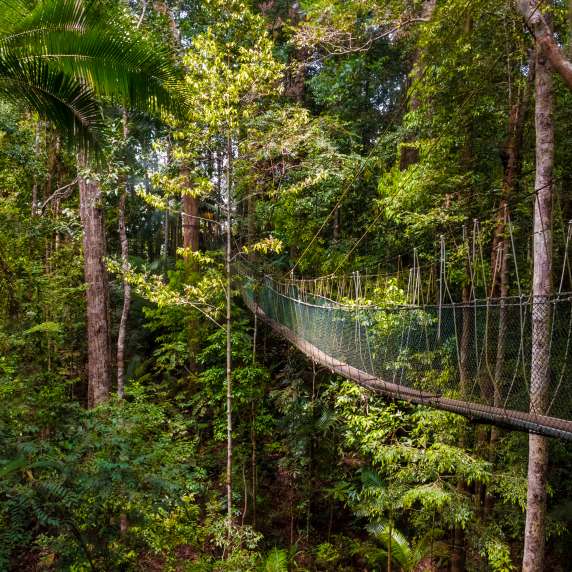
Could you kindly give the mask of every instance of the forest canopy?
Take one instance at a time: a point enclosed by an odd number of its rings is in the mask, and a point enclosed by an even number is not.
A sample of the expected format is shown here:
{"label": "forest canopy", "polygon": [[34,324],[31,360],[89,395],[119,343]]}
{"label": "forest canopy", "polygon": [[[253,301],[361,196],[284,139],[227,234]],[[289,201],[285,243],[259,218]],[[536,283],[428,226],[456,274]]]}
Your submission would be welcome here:
{"label": "forest canopy", "polygon": [[565,1],[405,0],[0,0],[0,571],[210,571],[565,572],[572,557],[572,394],[568,382],[572,367],[572,195],[572,9]]}

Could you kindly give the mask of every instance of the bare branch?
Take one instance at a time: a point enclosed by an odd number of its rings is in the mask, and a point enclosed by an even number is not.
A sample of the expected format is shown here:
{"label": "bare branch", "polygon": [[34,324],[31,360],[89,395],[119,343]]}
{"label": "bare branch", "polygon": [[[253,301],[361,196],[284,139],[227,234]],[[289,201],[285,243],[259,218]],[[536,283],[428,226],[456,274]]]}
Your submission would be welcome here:
{"label": "bare branch", "polygon": [[77,176],[73,181],[59,188],[42,203],[39,208],[39,210],[42,215],[46,207],[51,201],[58,199],[63,199],[67,198],[72,194],[73,190],[73,186],[78,182]]}

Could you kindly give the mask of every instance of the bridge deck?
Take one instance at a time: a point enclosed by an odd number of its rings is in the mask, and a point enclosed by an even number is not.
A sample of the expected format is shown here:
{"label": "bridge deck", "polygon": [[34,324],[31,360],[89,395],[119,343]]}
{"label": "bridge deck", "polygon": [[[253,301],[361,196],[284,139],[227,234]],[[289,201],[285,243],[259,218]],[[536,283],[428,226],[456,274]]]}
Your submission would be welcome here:
{"label": "bridge deck", "polygon": [[421,404],[460,414],[473,420],[549,436],[563,438],[572,440],[572,422],[557,418],[496,407],[490,405],[447,398],[383,380],[355,367],[340,361],[327,354],[314,345],[296,335],[293,331],[269,317],[260,306],[244,295],[244,300],[249,309],[263,320],[275,331],[290,342],[311,359],[328,369],[376,393],[389,397],[403,400],[417,404]]}

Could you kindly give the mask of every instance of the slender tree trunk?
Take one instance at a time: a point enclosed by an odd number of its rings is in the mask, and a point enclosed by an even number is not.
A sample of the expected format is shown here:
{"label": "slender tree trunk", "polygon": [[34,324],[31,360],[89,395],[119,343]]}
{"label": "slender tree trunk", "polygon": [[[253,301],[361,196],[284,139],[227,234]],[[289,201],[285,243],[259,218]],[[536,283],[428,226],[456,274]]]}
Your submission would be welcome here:
{"label": "slender tree trunk", "polygon": [[[116,363],[117,367],[117,393],[120,398],[124,398],[125,368],[125,344],[131,297],[131,286],[127,279],[123,279],[123,305],[118,334]],[[128,183],[126,177],[123,187],[119,203],[119,218],[118,225],[121,250],[122,272],[127,272],[129,268],[129,247],[126,228],[125,208],[128,189]],[[127,113],[124,112],[123,120],[124,124],[124,138],[126,142],[128,135]]]}
{"label": "slender tree trunk", "polygon": [[[200,229],[199,224],[199,198],[188,194],[183,194],[182,199],[182,220],[183,248],[190,252],[197,252],[199,248]],[[190,272],[196,271],[196,265],[193,261],[191,256],[185,255],[185,261]]]}
{"label": "slender tree trunk", "polygon": [[462,292],[462,327],[459,351],[460,357],[460,390],[462,399],[466,399],[468,395],[468,390],[470,386],[470,375],[469,360],[470,352],[471,332],[473,328],[473,313],[470,304],[470,289],[469,285],[464,285]]}
{"label": "slender tree trunk", "polygon": [[[98,182],[79,176],[80,214],[83,230],[84,271],[86,286],[88,365],[88,407],[94,407],[102,403],[109,397],[111,364],[109,348],[108,297],[108,278],[104,260],[105,254],[105,237],[103,208],[101,204],[102,195]],[[84,156],[80,154],[79,161],[80,168],[85,167],[86,163]]]}
{"label": "slender tree trunk", "polygon": [[[32,196],[31,213],[32,217],[37,216],[38,198],[38,185],[37,178],[38,177],[34,176],[34,180],[32,188]],[[36,122],[35,131],[34,152],[36,159],[39,154],[40,144],[40,136],[41,122]]]}
{"label": "slender tree trunk", "polygon": [[[493,406],[502,408],[502,381],[506,355],[506,340],[508,333],[508,308],[506,299],[509,294],[509,274],[508,261],[510,244],[507,229],[510,213],[509,202],[518,191],[522,165],[522,149],[524,125],[534,81],[535,65],[535,55],[532,51],[529,61],[529,75],[527,85],[519,94],[516,102],[512,105],[509,117],[508,134],[503,154],[504,172],[501,199],[493,239],[491,258],[492,277],[491,298],[499,298],[499,310],[495,365],[493,383]],[[502,431],[499,427],[491,426],[489,447],[489,459],[494,468],[497,444]],[[485,516],[493,511],[495,499],[487,490],[484,502],[484,512]]]}
{"label": "slender tree trunk", "polygon": [[256,450],[256,434],[255,421],[256,419],[254,402],[253,400],[252,407],[251,434],[251,472],[252,488],[251,486],[252,494],[252,525],[254,529],[256,526],[257,480],[257,473]]}
{"label": "slender tree trunk", "polygon": [[[456,526],[454,530],[453,539],[453,547],[451,555],[451,572],[465,572],[466,569],[465,564],[466,559],[465,556],[465,534],[464,529],[460,526]],[[465,491],[465,487],[463,483],[459,483],[458,487],[461,491]]]}
{"label": "slender tree trunk", "polygon": [[[409,110],[415,111],[420,107],[421,102],[416,92],[417,84],[421,82],[424,72],[422,62],[422,52],[419,47],[414,53],[408,89],[410,90]],[[405,170],[412,165],[418,163],[419,159],[419,150],[415,143],[416,136],[412,135],[408,135],[401,145],[400,150],[399,166],[400,170]],[[428,21],[432,18],[436,5],[436,0],[424,0],[421,9],[421,17]]]}
{"label": "slender tree trunk", "polygon": [[388,540],[387,561],[387,572],[392,572],[392,523],[390,522],[388,530],[389,531],[388,536]]}
{"label": "slender tree trunk", "polygon": [[[190,194],[183,193],[182,198],[182,214],[181,219],[183,242],[183,247],[185,251],[184,259],[187,278],[188,283],[196,282],[197,272],[199,268],[195,258],[190,254],[199,251],[200,232],[199,217],[199,197]],[[188,329],[189,367],[192,372],[196,372],[198,368],[196,357],[199,351],[200,331],[200,322],[194,313],[189,317]],[[188,171],[183,171],[187,179],[188,179]],[[191,188],[189,181],[189,191]]]}
{"label": "slender tree trunk", "polygon": [[232,527],[232,462],[233,452],[232,429],[232,359],[231,320],[232,316],[231,307],[231,268],[232,238],[231,195],[232,161],[232,143],[230,133],[227,138],[227,179],[226,200],[227,204],[226,261],[226,370],[227,392],[227,472],[226,477],[227,499],[227,511],[229,534]]}
{"label": "slender tree trunk", "polygon": [[[117,348],[117,393],[120,398],[124,398],[125,348],[125,344],[131,296],[131,286],[128,281],[123,279],[123,305],[118,335]],[[129,268],[129,254],[125,215],[125,206],[127,193],[127,189],[124,189],[120,198],[119,207],[119,234],[121,246],[121,252],[122,268],[123,272],[127,272]]]}
{"label": "slender tree trunk", "polygon": [[[169,212],[167,209],[164,214],[163,229],[163,254],[164,272],[166,272],[168,260],[169,246],[169,226],[170,228],[169,219]],[[169,199],[167,199],[167,205],[169,205]]]}
{"label": "slender tree trunk", "polygon": [[[534,250],[532,336],[532,348],[530,394],[530,411],[540,415],[545,411],[550,377],[550,357],[551,313],[549,299],[552,293],[552,196],[554,148],[553,99],[552,71],[548,59],[543,51],[538,50],[536,61],[536,91],[535,114],[536,142],[536,163],[533,246]],[[546,497],[547,468],[548,464],[548,438],[530,434],[529,439],[528,487],[523,568],[523,572],[541,572],[546,569],[544,565]]]}

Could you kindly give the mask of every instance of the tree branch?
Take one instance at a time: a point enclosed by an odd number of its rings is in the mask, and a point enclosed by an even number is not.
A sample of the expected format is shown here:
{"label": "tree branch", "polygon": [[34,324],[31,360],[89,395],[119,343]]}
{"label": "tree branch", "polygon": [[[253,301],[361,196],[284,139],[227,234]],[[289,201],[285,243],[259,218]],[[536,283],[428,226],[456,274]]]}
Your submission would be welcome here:
{"label": "tree branch", "polygon": [[[42,203],[39,208],[40,214],[44,211],[46,206],[53,200],[67,198],[73,192],[73,188],[69,189],[72,187],[78,182],[77,176],[73,181],[59,188]],[[65,192],[67,188],[69,191]]]}
{"label": "tree branch", "polygon": [[540,10],[540,3],[535,0],[519,0],[518,5],[518,9],[534,37],[536,43],[545,55],[556,72],[561,76],[568,88],[572,90],[572,63],[564,54],[562,50],[556,41],[552,32],[544,16]]}

